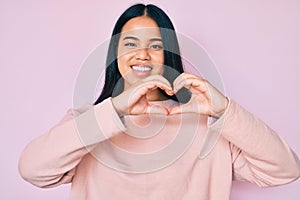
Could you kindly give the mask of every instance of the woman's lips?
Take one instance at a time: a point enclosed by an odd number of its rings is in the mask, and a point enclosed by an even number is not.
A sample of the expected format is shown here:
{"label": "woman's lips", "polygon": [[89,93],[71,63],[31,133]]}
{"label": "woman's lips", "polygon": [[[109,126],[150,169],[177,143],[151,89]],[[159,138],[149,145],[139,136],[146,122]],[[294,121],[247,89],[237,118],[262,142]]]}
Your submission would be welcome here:
{"label": "woman's lips", "polygon": [[152,70],[152,67],[147,65],[134,65],[130,67],[132,68],[132,69],[136,71],[143,72],[148,72]]}
{"label": "woman's lips", "polygon": [[146,76],[150,75],[151,71],[152,71],[152,67],[148,65],[132,65],[131,67],[133,72],[138,76]]}

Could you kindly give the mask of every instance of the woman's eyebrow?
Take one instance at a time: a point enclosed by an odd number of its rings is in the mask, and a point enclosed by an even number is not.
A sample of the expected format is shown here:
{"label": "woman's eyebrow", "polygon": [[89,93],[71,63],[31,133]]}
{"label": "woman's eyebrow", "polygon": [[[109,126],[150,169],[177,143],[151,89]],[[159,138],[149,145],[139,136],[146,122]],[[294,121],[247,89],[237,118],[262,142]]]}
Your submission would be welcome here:
{"label": "woman's eyebrow", "polygon": [[122,39],[124,40],[130,39],[133,40],[138,40],[138,38],[131,36],[127,36]]}
{"label": "woman's eyebrow", "polygon": [[162,38],[151,38],[149,41],[153,42],[158,41],[162,42]]}
{"label": "woman's eyebrow", "polygon": [[[124,40],[140,40],[136,37],[132,36],[127,36],[122,39]],[[163,38],[152,38],[148,40],[151,42],[160,41],[161,43],[162,39]]]}

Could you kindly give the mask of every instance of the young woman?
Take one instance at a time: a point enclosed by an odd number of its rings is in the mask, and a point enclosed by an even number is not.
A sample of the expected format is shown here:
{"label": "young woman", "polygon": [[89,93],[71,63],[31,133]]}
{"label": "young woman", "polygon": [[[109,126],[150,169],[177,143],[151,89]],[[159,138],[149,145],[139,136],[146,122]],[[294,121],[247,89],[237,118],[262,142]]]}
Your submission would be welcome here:
{"label": "young woman", "polygon": [[[195,75],[183,72],[177,39],[172,23],[166,14],[156,6],[137,4],[127,9],[119,18],[114,28],[108,52],[105,82],[101,95],[94,104],[85,110],[70,110],[62,121],[43,135],[30,142],[22,153],[19,164],[20,173],[23,178],[36,186],[45,188],[57,186],[66,183],[72,183],[71,199],[154,199],[185,199],[190,200],[211,199],[215,200],[229,199],[232,180],[245,180],[263,187],[285,184],[297,179],[300,174],[299,160],[281,137],[265,124],[240,106],[234,101],[227,98],[207,81]],[[215,141],[206,141],[213,144],[204,156],[199,156],[199,152],[207,147],[203,146],[205,138],[216,131],[222,135]],[[155,129],[162,119],[164,123]],[[209,118],[214,118],[214,122],[210,122]]]}

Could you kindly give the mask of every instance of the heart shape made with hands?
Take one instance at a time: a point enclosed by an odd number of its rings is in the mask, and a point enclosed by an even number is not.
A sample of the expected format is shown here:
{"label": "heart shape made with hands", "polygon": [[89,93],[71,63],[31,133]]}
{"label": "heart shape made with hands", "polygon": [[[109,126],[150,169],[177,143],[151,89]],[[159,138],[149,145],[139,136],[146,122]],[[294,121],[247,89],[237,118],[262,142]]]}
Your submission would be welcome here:
{"label": "heart shape made with hands", "polygon": [[[132,85],[127,89],[123,91],[120,95],[113,98],[113,103],[117,111],[121,115],[125,115],[129,114],[133,115],[144,114],[163,114],[167,115],[187,113],[195,113],[219,117],[225,110],[228,104],[227,98],[207,81],[195,75],[186,73],[182,73],[174,80],[172,86],[167,79],[160,75],[153,75],[139,81]],[[163,91],[173,99],[178,99],[179,104],[169,109],[161,105],[150,103],[147,98],[147,94],[158,88]]]}
{"label": "heart shape made with hands", "polygon": [[210,114],[208,107],[211,95],[210,95],[207,83],[207,81],[199,77],[189,74],[183,74],[174,80],[172,90],[169,90],[163,87],[160,87],[161,90],[172,99],[178,101],[178,104],[174,105],[170,108],[171,107],[164,107],[161,103],[160,105],[154,104],[149,103],[149,107],[148,108],[147,113],[163,113],[167,115],[187,113],[193,113]]}
{"label": "heart shape made with hands", "polygon": [[179,104],[169,109],[161,107],[154,106],[150,106],[149,113],[157,113],[162,111],[168,115],[186,113],[196,113],[208,115],[218,116],[219,110],[223,110],[223,108],[226,108],[225,103],[222,106],[222,102],[227,98],[215,88],[206,80],[192,74],[183,73],[174,80],[172,90],[167,88],[158,86],[161,90],[165,91],[166,94],[170,96],[175,96],[179,103]]}
{"label": "heart shape made with hands", "polygon": [[[174,91],[164,90],[163,88],[159,88],[161,91],[165,93],[169,100],[174,100],[173,102],[167,101],[147,101],[148,107],[146,113],[149,114],[160,114],[171,115],[176,113],[174,112],[174,108],[180,108],[181,105],[181,107],[185,104],[189,104],[189,102],[191,99],[192,94],[190,90],[186,88],[182,87],[184,88],[179,89],[175,94]],[[178,111],[176,114],[179,114],[185,112],[183,111]],[[146,95],[148,94],[147,92]]]}

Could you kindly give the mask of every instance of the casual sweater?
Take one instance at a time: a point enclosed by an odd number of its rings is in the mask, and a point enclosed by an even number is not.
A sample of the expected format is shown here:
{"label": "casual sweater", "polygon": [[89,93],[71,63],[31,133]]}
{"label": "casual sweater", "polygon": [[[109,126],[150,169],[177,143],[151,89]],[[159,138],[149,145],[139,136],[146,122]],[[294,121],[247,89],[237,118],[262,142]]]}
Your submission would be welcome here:
{"label": "casual sweater", "polygon": [[[70,200],[117,200],[121,199],[144,200],[225,200],[230,198],[232,180],[248,181],[256,184],[261,187],[273,186],[285,184],[295,180],[300,176],[300,167],[298,158],[281,137],[264,123],[239,105],[235,101],[231,100],[224,114],[214,122],[210,122],[209,117],[193,113],[169,115],[142,115],[119,117],[114,108],[110,97],[99,104],[76,110],[70,109],[62,120],[47,132],[29,143],[22,152],[19,163],[19,170],[22,177],[29,182],[36,186],[46,188],[68,183],[72,183]],[[171,100],[152,103],[163,106],[168,109],[177,104]]]}

